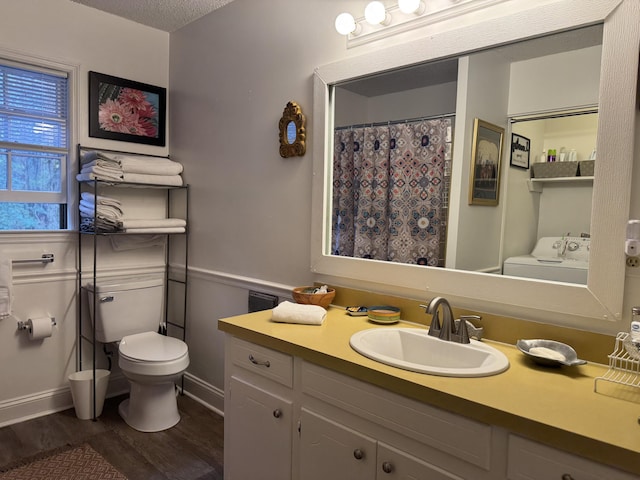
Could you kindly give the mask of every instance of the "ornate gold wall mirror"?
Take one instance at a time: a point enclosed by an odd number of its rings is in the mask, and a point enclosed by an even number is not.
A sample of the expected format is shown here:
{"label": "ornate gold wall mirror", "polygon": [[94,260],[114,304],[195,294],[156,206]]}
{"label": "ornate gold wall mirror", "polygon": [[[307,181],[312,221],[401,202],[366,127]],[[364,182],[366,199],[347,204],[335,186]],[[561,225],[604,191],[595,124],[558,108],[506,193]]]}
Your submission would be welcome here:
{"label": "ornate gold wall mirror", "polygon": [[305,118],[299,105],[294,102],[288,102],[283,112],[282,117],[279,122],[279,134],[280,146],[279,151],[281,157],[286,158],[294,156],[303,156],[306,151],[306,135]]}

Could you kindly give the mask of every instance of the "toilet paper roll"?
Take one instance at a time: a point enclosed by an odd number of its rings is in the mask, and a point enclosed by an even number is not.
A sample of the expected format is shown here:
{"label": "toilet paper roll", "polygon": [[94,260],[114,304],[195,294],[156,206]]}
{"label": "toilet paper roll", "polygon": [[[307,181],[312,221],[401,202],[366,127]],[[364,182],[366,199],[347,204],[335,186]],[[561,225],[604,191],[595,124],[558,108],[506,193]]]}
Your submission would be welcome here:
{"label": "toilet paper roll", "polygon": [[27,324],[29,335],[29,340],[35,340],[47,338],[52,336],[52,330],[53,328],[51,318],[44,317],[40,318],[28,319]]}

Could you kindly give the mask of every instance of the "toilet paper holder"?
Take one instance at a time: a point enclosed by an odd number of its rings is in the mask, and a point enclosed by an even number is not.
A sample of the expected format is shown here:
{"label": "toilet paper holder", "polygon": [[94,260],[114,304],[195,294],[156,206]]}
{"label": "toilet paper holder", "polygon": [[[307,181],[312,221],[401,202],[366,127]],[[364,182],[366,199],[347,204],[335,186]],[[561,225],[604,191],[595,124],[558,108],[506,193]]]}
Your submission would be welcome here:
{"label": "toilet paper holder", "polygon": [[[30,327],[27,321],[24,321],[21,320],[17,321],[18,330],[25,330],[29,331]],[[55,317],[49,317],[51,321],[51,326],[55,326],[57,325]]]}

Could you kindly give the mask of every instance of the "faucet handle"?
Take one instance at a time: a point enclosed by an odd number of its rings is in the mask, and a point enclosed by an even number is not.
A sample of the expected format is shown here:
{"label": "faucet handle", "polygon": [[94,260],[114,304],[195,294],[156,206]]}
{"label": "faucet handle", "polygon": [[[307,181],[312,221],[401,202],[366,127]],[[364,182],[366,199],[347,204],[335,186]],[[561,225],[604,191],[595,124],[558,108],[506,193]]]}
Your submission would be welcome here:
{"label": "faucet handle", "polygon": [[455,321],[456,325],[456,333],[460,339],[460,343],[470,343],[470,337],[474,337],[478,340],[481,340],[483,333],[483,327],[476,327],[470,320],[481,320],[482,317],[478,315],[463,315]]}

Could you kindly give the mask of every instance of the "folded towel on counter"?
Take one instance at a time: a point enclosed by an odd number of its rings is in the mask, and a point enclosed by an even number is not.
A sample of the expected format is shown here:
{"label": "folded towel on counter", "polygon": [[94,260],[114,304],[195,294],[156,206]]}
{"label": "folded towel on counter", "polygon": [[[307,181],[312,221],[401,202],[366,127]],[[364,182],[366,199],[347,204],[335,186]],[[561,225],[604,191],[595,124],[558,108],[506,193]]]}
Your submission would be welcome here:
{"label": "folded towel on counter", "polygon": [[122,226],[127,230],[135,228],[156,228],[179,227],[186,227],[186,221],[182,219],[176,218],[165,218],[163,219],[122,219]]}
{"label": "folded towel on counter", "polygon": [[116,251],[123,251],[146,248],[165,245],[166,241],[166,235],[129,235],[127,236],[113,236],[109,237],[112,247]]}
{"label": "folded towel on counter", "polygon": [[9,258],[5,258],[0,261],[0,317],[4,317],[10,315],[12,311],[12,260]]}
{"label": "folded towel on counter", "polygon": [[178,186],[183,186],[183,181],[181,175],[154,175],[134,173],[129,173],[125,172],[122,179],[126,182],[133,183]]}
{"label": "folded towel on counter", "polygon": [[127,228],[125,233],[142,233],[146,234],[153,233],[163,234],[170,233],[185,233],[185,227],[150,227],[148,228]]}
{"label": "folded towel on counter", "polygon": [[324,308],[318,305],[297,304],[288,301],[284,301],[274,308],[272,312],[272,321],[284,323],[292,323],[314,325],[322,325],[326,317],[327,312]]}

